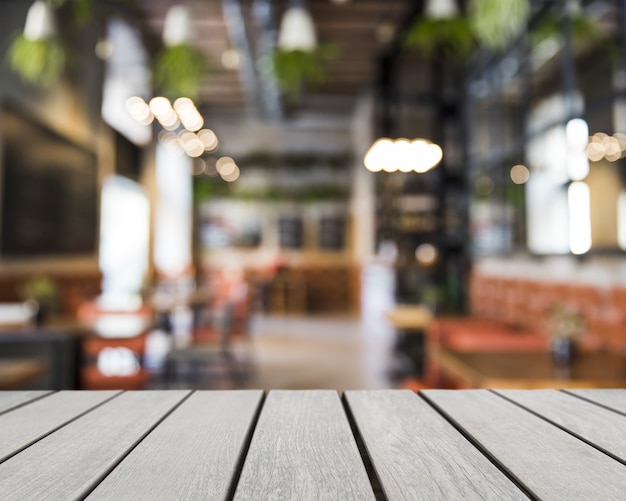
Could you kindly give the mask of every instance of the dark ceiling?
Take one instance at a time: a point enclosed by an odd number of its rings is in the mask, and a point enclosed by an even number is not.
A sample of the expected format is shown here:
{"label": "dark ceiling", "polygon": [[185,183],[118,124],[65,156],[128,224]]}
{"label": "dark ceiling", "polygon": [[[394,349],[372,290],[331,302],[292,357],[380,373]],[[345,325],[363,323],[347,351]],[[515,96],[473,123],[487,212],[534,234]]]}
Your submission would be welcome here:
{"label": "dark ceiling", "polygon": [[[350,1],[310,0],[304,3],[314,19],[319,44],[333,44],[338,50],[337,58],[327,64],[325,82],[308,88],[303,98],[295,103],[289,102],[278,92],[275,80],[259,71],[263,64],[263,58],[276,40],[281,17],[290,2],[277,0],[191,0],[184,2],[169,0],[138,0],[139,11],[144,14],[143,25],[155,40],[160,38],[167,9],[173,5],[186,5],[191,9],[195,44],[205,53],[210,65],[203,83],[198,105],[215,113],[252,113],[269,118],[282,117],[289,113],[308,112],[339,114],[351,112],[358,97],[375,88],[380,76],[381,56],[392,49],[394,39],[421,2],[406,0],[354,0]],[[229,47],[235,47],[245,56],[239,69],[226,69],[221,62],[222,53]]]}

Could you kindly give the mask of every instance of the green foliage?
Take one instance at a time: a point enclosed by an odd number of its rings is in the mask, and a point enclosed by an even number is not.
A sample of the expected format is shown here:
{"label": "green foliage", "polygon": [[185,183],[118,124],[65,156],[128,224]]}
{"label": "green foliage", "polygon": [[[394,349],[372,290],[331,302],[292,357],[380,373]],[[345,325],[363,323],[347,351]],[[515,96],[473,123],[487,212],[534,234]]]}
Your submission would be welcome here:
{"label": "green foliage", "polygon": [[33,299],[39,301],[52,301],[58,296],[58,289],[57,285],[53,280],[46,276],[34,276],[22,284],[18,292],[21,297],[26,300],[29,299]]}
{"label": "green foliage", "polygon": [[459,17],[437,19],[419,18],[407,32],[404,42],[407,47],[419,47],[426,53],[430,55],[440,51],[445,54],[454,57],[462,58],[467,56],[475,47],[475,40],[469,24],[466,18],[458,16]]}
{"label": "green foliage", "polygon": [[[572,35],[574,44],[579,47],[587,43],[599,41],[603,35],[595,21],[583,15],[574,15],[571,20],[572,24]],[[545,41],[552,38],[560,39],[562,28],[562,20],[554,16],[550,16],[541,21],[531,33],[531,43],[536,46]]]}
{"label": "green foliage", "polygon": [[10,66],[24,81],[41,86],[50,86],[58,81],[66,65],[66,53],[60,41],[55,38],[29,40],[22,33],[14,39],[8,50]]}
{"label": "green foliage", "polygon": [[530,12],[530,0],[472,0],[470,9],[469,19],[472,30],[479,43],[493,49],[502,49],[519,33],[525,28]]}
{"label": "green foliage", "polygon": [[295,100],[300,97],[306,85],[310,83],[319,83],[324,81],[325,77],[325,71],[324,64],[336,58],[338,53],[337,48],[333,45],[323,45],[318,47],[313,51],[291,50],[286,51],[279,49],[275,50],[272,57],[274,71],[281,90],[285,92],[290,99]]}
{"label": "green foliage", "polygon": [[203,75],[207,67],[207,62],[201,50],[188,44],[181,44],[173,46],[168,46],[162,49],[155,58],[153,75],[155,86],[166,96],[172,98],[184,96],[194,99],[198,96]]}

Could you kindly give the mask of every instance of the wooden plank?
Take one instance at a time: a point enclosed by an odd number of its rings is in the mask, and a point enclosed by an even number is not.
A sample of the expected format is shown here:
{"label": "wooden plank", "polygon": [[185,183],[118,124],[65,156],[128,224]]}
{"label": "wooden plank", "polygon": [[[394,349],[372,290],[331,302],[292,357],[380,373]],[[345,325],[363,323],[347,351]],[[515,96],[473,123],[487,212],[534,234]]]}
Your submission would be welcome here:
{"label": "wooden plank", "polygon": [[280,391],[269,392],[259,419],[235,494],[235,500],[254,500],[323,499],[360,500],[374,499],[374,494],[337,392],[320,390],[302,391]]}
{"label": "wooden plank", "polygon": [[626,416],[621,415],[565,393],[553,390],[537,390],[533,391],[513,390],[502,390],[498,393],[564,428],[570,432],[622,460],[626,462]]}
{"label": "wooden plank", "polygon": [[53,393],[50,391],[0,391],[0,414],[25,404],[31,401],[39,399],[48,394]]}
{"label": "wooden plank", "polygon": [[621,413],[626,414],[626,389],[588,389],[567,390],[567,392],[578,397],[583,398]]}
{"label": "wooden plank", "polygon": [[124,393],[60,429],[4,462],[0,467],[0,492],[6,500],[36,499],[63,500],[80,498],[87,494],[157,423],[190,392],[184,391],[134,391]]}
{"label": "wooden plank", "polygon": [[480,445],[534,495],[543,499],[623,499],[626,488],[626,469],[624,465],[566,432],[487,390],[456,391],[452,390],[426,390],[421,393],[434,404]]}
{"label": "wooden plank", "polygon": [[243,449],[247,442],[264,392],[252,391],[206,391],[196,392],[160,424],[95,490],[87,499],[92,500],[106,500],[127,498],[156,499],[227,499],[234,476],[241,463]]}
{"label": "wooden plank", "polygon": [[382,390],[378,391],[349,391],[344,394],[387,499],[528,499],[526,495],[440,415],[422,399],[408,390]]}
{"label": "wooden plank", "polygon": [[31,444],[108,399],[120,392],[114,391],[104,391],[100,392],[88,391],[63,391],[51,395],[44,399],[36,401],[26,406],[18,408],[11,412],[0,416],[0,462]]}

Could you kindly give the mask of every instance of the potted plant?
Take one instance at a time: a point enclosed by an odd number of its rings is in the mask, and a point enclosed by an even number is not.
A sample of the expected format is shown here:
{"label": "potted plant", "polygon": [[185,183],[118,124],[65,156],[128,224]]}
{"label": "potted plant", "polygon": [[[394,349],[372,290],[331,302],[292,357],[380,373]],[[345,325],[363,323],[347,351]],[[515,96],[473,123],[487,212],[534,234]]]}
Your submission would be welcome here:
{"label": "potted plant", "polygon": [[30,303],[36,311],[35,318],[37,325],[42,325],[48,316],[53,313],[57,306],[59,293],[57,285],[53,280],[46,276],[34,276],[23,283],[19,289],[18,292],[22,299]]}
{"label": "potted plant", "polygon": [[35,85],[49,86],[57,82],[65,68],[66,62],[66,51],[60,39],[56,28],[52,3],[41,0],[36,0],[28,10],[24,31],[14,38],[8,50],[8,56],[11,69],[25,81]]}

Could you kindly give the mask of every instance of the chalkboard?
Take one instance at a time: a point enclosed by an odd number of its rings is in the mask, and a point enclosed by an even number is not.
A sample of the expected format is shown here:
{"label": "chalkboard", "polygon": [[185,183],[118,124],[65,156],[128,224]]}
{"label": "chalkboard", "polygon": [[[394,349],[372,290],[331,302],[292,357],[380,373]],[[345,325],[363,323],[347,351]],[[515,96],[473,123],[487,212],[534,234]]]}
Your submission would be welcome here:
{"label": "chalkboard", "polygon": [[279,240],[281,248],[294,249],[302,248],[303,244],[303,220],[298,216],[283,216],[279,218]]}
{"label": "chalkboard", "polygon": [[0,118],[2,143],[1,186],[1,215],[0,254],[4,257],[31,257],[96,253],[98,221],[98,185],[96,156],[92,151],[75,144],[10,106],[3,106]]}

